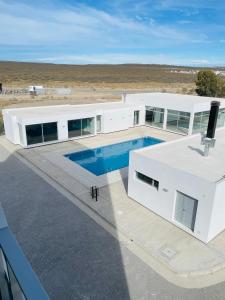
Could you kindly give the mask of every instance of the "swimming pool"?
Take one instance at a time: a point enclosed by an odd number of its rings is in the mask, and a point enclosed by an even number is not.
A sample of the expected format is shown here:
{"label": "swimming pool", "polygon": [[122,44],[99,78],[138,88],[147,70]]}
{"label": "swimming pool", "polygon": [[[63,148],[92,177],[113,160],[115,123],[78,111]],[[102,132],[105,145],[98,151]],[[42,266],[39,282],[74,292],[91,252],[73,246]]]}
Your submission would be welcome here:
{"label": "swimming pool", "polygon": [[136,139],[127,141],[115,144],[105,146],[92,149],[85,150],[64,155],[66,157],[97,176],[123,168],[129,166],[129,152],[132,150],[138,149],[157,144],[163,142],[162,140],[151,137],[144,137]]}

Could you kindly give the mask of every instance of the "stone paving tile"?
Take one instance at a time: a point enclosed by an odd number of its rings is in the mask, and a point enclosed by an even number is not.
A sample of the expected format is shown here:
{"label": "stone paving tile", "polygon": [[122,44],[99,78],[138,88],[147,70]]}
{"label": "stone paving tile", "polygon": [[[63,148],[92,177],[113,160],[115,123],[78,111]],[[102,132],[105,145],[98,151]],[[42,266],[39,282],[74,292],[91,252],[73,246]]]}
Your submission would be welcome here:
{"label": "stone paving tile", "polygon": [[[87,147],[91,145],[95,146],[101,142],[106,143],[112,142],[121,138],[129,138],[138,134],[142,131],[147,134],[149,130],[137,128],[131,134],[127,132],[123,132],[98,136],[91,139],[86,139],[78,142],[63,143],[22,151],[23,155],[35,165],[41,169],[70,191],[114,226],[118,230],[126,234],[128,238],[132,239],[149,254],[163,259],[168,263],[168,267],[181,272],[190,272],[204,269],[209,269],[215,266],[219,263],[225,262],[224,250],[223,248],[225,241],[225,233],[222,234],[211,243],[205,245],[189,235],[185,232],[171,224],[129,198],[126,193],[126,188],[127,180],[117,182],[101,188],[101,198],[97,203],[93,202],[90,198],[89,190],[81,182],[77,182],[66,173],[62,166],[57,166],[46,159],[46,154],[50,155],[52,151],[59,151],[73,148],[73,145],[79,146],[81,144]],[[165,260],[165,249],[169,252],[171,247],[177,253],[172,258]],[[170,134],[162,133],[165,137]],[[160,136],[161,132],[156,134]],[[172,134],[169,138],[173,138]]]}

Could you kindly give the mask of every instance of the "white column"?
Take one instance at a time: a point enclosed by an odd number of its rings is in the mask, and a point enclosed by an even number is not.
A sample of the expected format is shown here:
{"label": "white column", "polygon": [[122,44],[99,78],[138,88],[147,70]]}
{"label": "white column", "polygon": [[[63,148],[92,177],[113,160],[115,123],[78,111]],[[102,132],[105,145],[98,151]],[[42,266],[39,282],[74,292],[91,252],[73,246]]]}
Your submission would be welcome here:
{"label": "white column", "polygon": [[193,130],[194,116],[194,112],[192,112],[190,116],[189,127],[188,131],[188,135],[192,135]]}
{"label": "white column", "polygon": [[167,124],[167,116],[168,112],[167,109],[164,109],[164,118],[163,125],[163,129],[166,130]]}

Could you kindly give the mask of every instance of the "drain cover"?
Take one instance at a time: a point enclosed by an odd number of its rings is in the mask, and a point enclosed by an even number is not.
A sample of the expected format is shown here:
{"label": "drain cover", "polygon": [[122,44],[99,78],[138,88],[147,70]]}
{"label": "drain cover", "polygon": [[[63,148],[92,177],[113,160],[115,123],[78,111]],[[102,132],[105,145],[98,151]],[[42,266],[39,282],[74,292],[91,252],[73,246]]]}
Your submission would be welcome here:
{"label": "drain cover", "polygon": [[175,256],[177,252],[175,250],[168,247],[164,247],[166,248],[161,249],[161,253],[165,256],[170,259]]}

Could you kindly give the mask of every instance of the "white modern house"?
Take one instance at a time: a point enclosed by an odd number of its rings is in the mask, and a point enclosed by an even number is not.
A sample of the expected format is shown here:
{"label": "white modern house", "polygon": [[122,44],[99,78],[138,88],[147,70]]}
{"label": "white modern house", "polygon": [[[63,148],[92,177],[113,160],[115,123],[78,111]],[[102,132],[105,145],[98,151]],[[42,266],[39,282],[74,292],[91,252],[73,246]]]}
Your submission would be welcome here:
{"label": "white modern house", "polygon": [[121,102],[92,104],[82,105],[68,105],[7,109],[3,110],[5,133],[8,140],[25,148],[75,139],[124,130],[137,126],[150,126],[188,136],[176,141],[166,143],[162,143],[130,152],[128,190],[128,196],[175,225],[179,227],[204,242],[208,242],[225,229],[225,133],[225,99],[217,99],[221,104],[217,108],[218,117],[217,122],[216,145],[210,152],[208,157],[203,156],[203,147],[200,143],[200,134],[192,135],[194,133],[198,133],[207,129],[210,112],[212,98],[184,95],[157,93],[145,93],[141,94],[125,94]]}
{"label": "white modern house", "polygon": [[[165,93],[144,93],[140,94],[123,94],[123,101],[128,104],[141,104],[145,106],[145,123],[146,125],[181,134],[190,135],[203,131],[207,128],[210,106],[211,101],[216,98],[195,96],[193,95],[185,95]],[[217,99],[221,102],[217,126],[220,127],[224,126],[225,116],[225,99]]]}
{"label": "white modern house", "polygon": [[84,137],[93,136],[99,133],[107,133],[125,130],[134,126],[144,125],[145,116],[143,105],[127,104],[120,102],[114,103],[107,103],[80,105],[65,105],[38,107],[34,107],[13,109],[7,109],[3,110],[3,117],[6,137],[13,143],[21,145],[23,147],[31,147],[46,144],[65,141],[73,139],[78,139]]}
{"label": "white modern house", "polygon": [[[203,131],[206,129],[208,122],[211,98],[195,96],[173,94],[159,93],[144,93],[140,94],[124,94],[121,102],[78,105],[65,105],[8,109],[3,110],[3,117],[6,137],[14,144],[18,144],[24,147],[31,147],[48,143],[58,142],[90,136],[100,133],[105,133],[114,132],[127,129],[134,126],[149,126],[185,135],[189,135]],[[223,127],[225,120],[225,99],[218,99],[221,103],[219,116],[217,124],[218,127]]]}
{"label": "white modern house", "polygon": [[225,229],[225,129],[223,128],[216,131],[216,143],[215,148],[211,149],[208,157],[203,156],[203,147],[201,143],[200,135],[197,135],[166,143],[159,144],[154,146],[134,151],[130,153],[128,195],[147,208],[206,243],[212,239],[218,234]]}

